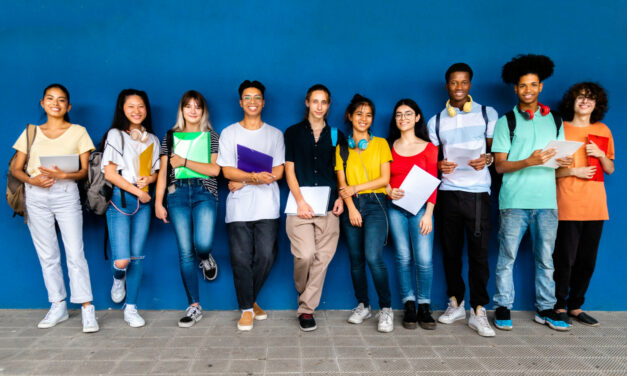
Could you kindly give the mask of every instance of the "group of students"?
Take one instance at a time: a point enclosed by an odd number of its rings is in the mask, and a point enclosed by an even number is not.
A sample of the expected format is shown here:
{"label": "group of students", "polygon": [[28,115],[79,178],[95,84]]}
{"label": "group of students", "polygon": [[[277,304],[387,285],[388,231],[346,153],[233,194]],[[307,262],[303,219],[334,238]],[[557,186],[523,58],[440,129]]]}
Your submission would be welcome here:
{"label": "group of students", "polygon": [[[483,336],[495,336],[484,307],[491,301],[487,292],[491,178],[488,167],[494,163],[496,171],[503,175],[499,198],[500,218],[494,325],[501,330],[512,330],[511,310],[514,302],[513,267],[522,236],[529,228],[535,261],[536,321],[557,330],[569,330],[572,317],[584,324],[595,326],[599,323],[580,309],[593,271],[604,221],[609,218],[602,175],[614,172],[614,144],[609,128],[600,122],[607,111],[607,94],[599,85],[587,82],[573,85],[562,98],[561,116],[537,101],[545,80],[553,73],[553,62],[544,55],[519,55],[503,66],[502,79],[513,86],[519,102],[500,119],[494,109],[474,101],[469,94],[473,72],[465,62],[452,65],[444,74],[449,97],[444,109],[426,122],[419,106],[412,99],[402,99],[395,104],[387,139],[374,136],[370,129],[375,116],[375,104],[357,93],[346,108],[347,136],[325,123],[332,97],[325,85],[314,85],[305,93],[306,117],[283,132],[261,120],[265,88],[259,81],[244,81],[239,88],[239,103],[244,113],[243,119],[225,128],[219,136],[210,124],[207,102],[198,91],[186,91],[179,104],[176,123],[161,141],[153,134],[150,105],[145,91],[125,89],[119,95],[111,127],[100,142],[101,168],[113,190],[106,217],[113,261],[111,299],[118,304],[125,300],[124,319],[132,328],[146,325],[136,306],[152,209],[158,218],[174,226],[179,251],[180,271],[189,306],[177,325],[189,328],[202,318],[197,265],[206,281],[216,279],[218,268],[211,254],[218,196],[217,176],[221,173],[229,181],[226,216],[232,271],[241,316],[236,326],[240,330],[252,330],[254,321],[268,318],[256,299],[276,259],[280,201],[278,181],[284,176],[297,205],[297,214],[286,217],[286,230],[294,259],[294,281],[298,296],[298,322],[303,332],[317,329],[314,314],[320,300],[327,268],[336,251],[341,227],[348,250],[357,305],[347,320],[356,325],[371,317],[366,268],[368,264],[378,297],[378,331],[391,333],[394,324],[388,272],[382,256],[389,232],[395,247],[395,262],[404,308],[403,327],[436,329],[430,308],[431,299],[434,210],[442,246],[449,305],[437,321],[446,325],[466,318],[462,255],[465,239],[468,250],[470,302],[469,326]],[[84,127],[69,123],[70,97],[66,88],[55,83],[45,88],[41,102],[48,120],[39,127],[31,147],[25,130],[13,146],[18,152],[13,174],[26,184],[27,223],[40,261],[51,308],[38,326],[47,329],[68,318],[55,221],[59,227],[66,251],[72,303],[82,303],[83,332],[98,331],[82,237],[82,211],[76,181],[86,178],[89,156],[95,148]],[[414,165],[441,179],[441,184],[415,215],[395,204],[405,193],[400,186]],[[209,132],[208,163],[189,160],[172,152],[174,132]],[[241,145],[272,157],[271,171],[247,171],[237,161]],[[555,156],[555,149],[543,150],[550,141],[566,139],[586,143],[572,156],[557,158],[559,169],[541,166]],[[300,187],[329,187],[331,192],[326,215],[315,215]],[[79,154],[80,170],[71,173],[41,166],[39,156]],[[201,174],[204,178],[177,178],[174,171],[181,166]],[[149,171],[137,162],[149,152]],[[148,187],[155,182],[154,203]],[[459,155],[475,155],[463,162]]]}

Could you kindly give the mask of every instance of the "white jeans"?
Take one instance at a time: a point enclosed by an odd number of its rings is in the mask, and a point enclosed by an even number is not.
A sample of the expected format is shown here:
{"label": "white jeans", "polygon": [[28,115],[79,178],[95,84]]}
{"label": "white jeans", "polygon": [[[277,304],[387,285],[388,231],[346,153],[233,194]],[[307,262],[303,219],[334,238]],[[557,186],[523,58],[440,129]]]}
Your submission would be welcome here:
{"label": "white jeans", "polygon": [[65,249],[67,266],[70,283],[71,303],[81,303],[93,301],[88,267],[83,250],[83,221],[78,188],[74,181],[57,181],[51,188],[42,188],[25,183],[25,199],[30,233],[40,261],[44,280],[50,302],[56,302],[64,300],[67,296],[61,267],[60,250],[55,227],[55,219],[59,226]]}

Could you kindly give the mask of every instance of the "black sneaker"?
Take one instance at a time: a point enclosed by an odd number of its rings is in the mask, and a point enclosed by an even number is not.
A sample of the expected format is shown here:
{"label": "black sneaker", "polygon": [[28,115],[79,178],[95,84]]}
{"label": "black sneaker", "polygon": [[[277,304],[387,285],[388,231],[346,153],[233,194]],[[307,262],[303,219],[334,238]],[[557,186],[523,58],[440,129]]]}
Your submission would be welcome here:
{"label": "black sneaker", "polygon": [[561,316],[552,309],[548,309],[546,310],[537,310],[534,321],[540,324],[546,324],[552,329],[559,331],[567,331],[571,329],[572,325],[565,322]]}
{"label": "black sneaker", "polygon": [[186,310],[185,316],[180,319],[177,325],[182,328],[187,328],[193,326],[194,324],[202,319],[202,308],[199,306],[189,306]]}
{"label": "black sneaker", "polygon": [[562,321],[566,322],[567,324],[572,325],[572,321],[568,314],[565,312],[556,312],[557,318]]}
{"label": "black sneaker", "polygon": [[317,328],[316,322],[312,314],[303,313],[298,316],[300,328],[301,330],[306,332],[316,330]]}
{"label": "black sneaker", "polygon": [[404,313],[403,320],[402,324],[404,328],[409,329],[417,329],[417,321],[416,306],[414,300],[409,301],[405,302],[404,309]]}
{"label": "black sneaker", "polygon": [[419,304],[418,307],[417,317],[417,321],[421,328],[428,330],[436,330],[436,321],[432,318],[430,310],[430,306],[427,302],[423,304]]}
{"label": "black sneaker", "polygon": [[495,313],[494,324],[498,329],[505,330],[512,330],[512,323],[510,310],[505,307],[500,306],[496,308]]}
{"label": "black sneaker", "polygon": [[207,259],[201,259],[199,267],[202,271],[204,279],[210,281],[212,281],[216,279],[218,271],[217,263],[216,263],[211,254],[209,254]]}

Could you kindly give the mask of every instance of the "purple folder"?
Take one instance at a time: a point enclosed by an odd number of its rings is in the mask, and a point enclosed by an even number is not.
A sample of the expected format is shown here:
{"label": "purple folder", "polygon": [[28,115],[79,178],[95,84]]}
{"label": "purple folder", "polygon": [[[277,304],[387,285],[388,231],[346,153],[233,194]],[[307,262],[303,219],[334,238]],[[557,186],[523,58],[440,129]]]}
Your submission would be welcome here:
{"label": "purple folder", "polygon": [[271,173],[272,171],[272,164],[273,160],[272,156],[266,154],[244,146],[237,143],[237,153],[238,159],[237,168],[246,172],[261,172],[265,171]]}

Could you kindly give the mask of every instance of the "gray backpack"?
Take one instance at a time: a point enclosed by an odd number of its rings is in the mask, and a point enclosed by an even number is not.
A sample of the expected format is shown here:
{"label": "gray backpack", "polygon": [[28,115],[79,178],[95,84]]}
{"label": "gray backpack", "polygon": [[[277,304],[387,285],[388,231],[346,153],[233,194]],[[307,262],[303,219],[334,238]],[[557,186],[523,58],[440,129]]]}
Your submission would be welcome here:
{"label": "gray backpack", "polygon": [[[104,174],[101,169],[101,164],[103,152],[101,151],[95,151],[90,156],[88,166],[88,176],[85,185],[87,209],[97,215],[104,215],[106,212],[112,195],[113,187],[111,183],[106,180]],[[124,139],[120,130],[121,142],[121,149],[124,150]]]}

